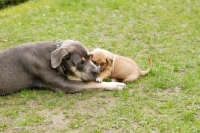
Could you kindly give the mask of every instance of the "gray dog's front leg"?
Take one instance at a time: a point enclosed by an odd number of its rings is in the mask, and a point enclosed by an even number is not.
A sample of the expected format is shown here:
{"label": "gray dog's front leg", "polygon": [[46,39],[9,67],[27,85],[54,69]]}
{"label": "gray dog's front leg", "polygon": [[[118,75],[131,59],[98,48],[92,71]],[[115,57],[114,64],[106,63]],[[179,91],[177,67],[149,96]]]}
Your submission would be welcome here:
{"label": "gray dog's front leg", "polygon": [[51,73],[51,75],[55,75],[50,77],[47,75],[48,76],[44,76],[46,74],[43,74],[43,76],[44,81],[43,82],[46,87],[51,89],[55,91],[61,91],[65,93],[74,93],[79,92],[85,89],[86,90],[122,90],[127,86],[123,83],[115,82],[105,82],[99,83],[91,81],[90,82],[86,82],[74,80],[68,80],[64,75],[56,73]]}
{"label": "gray dog's front leg", "polygon": [[60,82],[58,86],[59,87],[52,87],[54,86],[50,87],[50,88],[55,91],[61,91],[65,93],[75,93],[80,92],[84,90],[122,90],[127,86],[123,83],[115,82],[106,82],[98,83],[93,81],[87,82],[78,81],[70,80],[65,80],[67,81]]}

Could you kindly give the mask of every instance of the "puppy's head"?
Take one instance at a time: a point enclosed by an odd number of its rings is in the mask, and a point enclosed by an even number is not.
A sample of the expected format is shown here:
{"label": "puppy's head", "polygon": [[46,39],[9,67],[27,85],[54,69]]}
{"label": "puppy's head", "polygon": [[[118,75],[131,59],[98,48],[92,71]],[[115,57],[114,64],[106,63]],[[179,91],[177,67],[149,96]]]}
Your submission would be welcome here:
{"label": "puppy's head", "polygon": [[62,62],[66,66],[70,74],[78,76],[81,80],[86,81],[88,81],[95,80],[99,73],[99,71],[98,69],[91,60],[91,56],[88,51],[86,47],[80,42],[72,40],[66,40],[62,43],[61,47],[53,51],[51,55],[51,63],[53,68],[57,68]]}
{"label": "puppy's head", "polygon": [[89,54],[91,54],[91,58],[93,63],[99,68],[100,72],[104,70],[105,67],[109,67],[110,68],[112,66],[113,58],[112,54],[108,51],[107,50],[99,49],[99,48],[94,50]]}

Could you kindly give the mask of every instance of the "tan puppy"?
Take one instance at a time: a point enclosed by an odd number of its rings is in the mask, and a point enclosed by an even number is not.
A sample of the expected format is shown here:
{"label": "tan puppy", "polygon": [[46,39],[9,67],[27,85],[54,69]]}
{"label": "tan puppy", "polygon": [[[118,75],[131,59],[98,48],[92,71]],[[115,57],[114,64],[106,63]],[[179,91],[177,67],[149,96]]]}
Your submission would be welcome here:
{"label": "tan puppy", "polygon": [[97,65],[100,70],[100,73],[96,79],[97,82],[102,82],[103,79],[108,77],[113,79],[115,79],[111,81],[131,82],[134,81],[140,77],[145,75],[151,70],[152,66],[152,61],[150,57],[148,57],[149,65],[148,69],[145,71],[141,71],[140,69],[135,62],[129,58],[113,54],[110,52],[106,50],[100,49],[99,48],[94,50],[91,53],[92,61],[93,61],[95,65]]}

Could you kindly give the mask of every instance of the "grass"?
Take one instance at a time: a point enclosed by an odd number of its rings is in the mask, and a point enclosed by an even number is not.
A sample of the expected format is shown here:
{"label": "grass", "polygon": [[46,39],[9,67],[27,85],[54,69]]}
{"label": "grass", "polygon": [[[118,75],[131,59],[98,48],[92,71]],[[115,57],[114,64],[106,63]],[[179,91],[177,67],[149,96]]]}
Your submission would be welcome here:
{"label": "grass", "polygon": [[147,56],[151,57],[153,61],[153,69],[148,75],[132,83],[128,83],[126,89],[122,91],[105,91],[101,92],[89,91],[72,95],[60,93],[56,93],[48,90],[26,90],[10,95],[0,97],[0,132],[52,132],[50,133],[62,132],[123,132],[200,132],[200,71],[200,14],[199,1],[195,0],[190,1],[172,0],[165,1],[151,0],[136,0],[132,1],[114,0],[107,1],[89,0],[76,0],[72,1],[68,0],[33,0],[22,4],[0,10],[0,49],[4,49],[27,42],[34,41],[43,41],[50,40],[55,41],[59,39],[75,39],[82,42],[90,49],[100,47],[131,58],[136,61],[143,71],[148,67]]}

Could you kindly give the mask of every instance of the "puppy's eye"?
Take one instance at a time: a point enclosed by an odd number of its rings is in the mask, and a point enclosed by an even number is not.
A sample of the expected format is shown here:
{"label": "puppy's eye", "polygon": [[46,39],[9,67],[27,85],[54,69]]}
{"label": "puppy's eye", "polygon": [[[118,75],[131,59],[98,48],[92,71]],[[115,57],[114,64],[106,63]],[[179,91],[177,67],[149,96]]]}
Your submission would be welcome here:
{"label": "puppy's eye", "polygon": [[93,54],[89,54],[90,58],[92,58]]}
{"label": "puppy's eye", "polygon": [[83,66],[85,62],[86,61],[81,60],[83,61],[80,61],[78,65],[81,66]]}
{"label": "puppy's eye", "polygon": [[98,63],[95,61],[92,62],[96,65]]}

